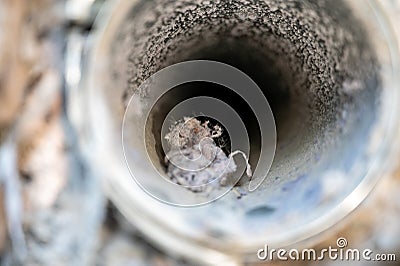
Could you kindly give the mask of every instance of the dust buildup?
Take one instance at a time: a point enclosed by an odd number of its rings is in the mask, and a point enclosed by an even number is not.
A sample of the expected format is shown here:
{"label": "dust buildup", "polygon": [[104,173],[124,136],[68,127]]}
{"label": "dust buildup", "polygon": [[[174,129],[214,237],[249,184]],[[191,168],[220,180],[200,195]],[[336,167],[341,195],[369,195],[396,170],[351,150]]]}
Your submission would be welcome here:
{"label": "dust buildup", "polygon": [[[144,105],[153,91],[143,89],[140,85],[159,70],[176,63],[191,60],[211,60],[223,62],[242,70],[252,78],[262,90],[271,106],[277,126],[277,146],[274,162],[269,172],[270,177],[280,176],[285,180],[295,180],[304,174],[324,167],[337,159],[336,155],[341,151],[349,154],[356,149],[359,141],[369,129],[379,108],[381,84],[375,52],[369,41],[369,34],[344,1],[280,0],[251,1],[245,0],[217,0],[213,1],[193,0],[143,0],[138,3],[121,25],[116,40],[112,45],[110,72],[112,76],[108,98],[113,100],[120,95],[115,104],[116,109],[124,109],[132,95],[136,95]],[[273,189],[268,177],[260,189]],[[254,165],[257,164],[256,152],[252,152]],[[191,95],[191,91],[182,91],[183,95]],[[220,100],[227,100],[226,95],[222,95]],[[169,104],[174,104],[176,100],[171,98]],[[345,156],[340,152],[340,161]],[[253,125],[247,120],[248,127]]]}
{"label": "dust buildup", "polygon": [[[196,118],[185,117],[184,119],[175,123],[170,129],[170,131],[165,137],[170,147],[170,151],[166,154],[165,161],[167,165],[167,174],[172,182],[181,185],[194,192],[201,192],[226,185],[230,176],[237,170],[237,166],[232,157],[240,152],[247,160],[246,155],[240,151],[236,151],[227,156],[220,147],[217,146],[214,139],[220,137],[223,133],[222,129],[219,125],[210,126],[209,121],[202,123]],[[248,164],[247,174],[251,173],[250,165]]]}
{"label": "dust buildup", "polygon": [[[335,110],[349,100],[345,98],[351,96],[342,91],[342,82],[359,82],[364,89],[372,78],[366,79],[359,73],[370,73],[372,77],[374,69],[368,69],[374,63],[363,31],[355,26],[358,22],[350,17],[345,4],[340,2],[334,4],[322,1],[270,1],[223,0],[213,1],[189,0],[169,1],[157,0],[144,3],[133,12],[134,16],[121,32],[121,37],[126,43],[126,47],[117,48],[126,50],[129,58],[127,69],[128,87],[124,94],[127,99],[135,92],[141,94],[137,87],[155,72],[171,64],[192,59],[204,59],[203,51],[210,47],[222,51],[234,49],[236,57],[249,58],[249,50],[259,56],[272,59],[274,65],[265,64],[264,69],[273,67],[281,70],[291,86],[288,89],[292,97],[299,98],[306,102],[312,115],[310,119],[317,130],[337,119]],[[341,12],[340,16],[329,10]],[[235,43],[244,49],[236,49]],[[122,59],[126,62],[126,56]]]}
{"label": "dust buildup", "polygon": [[178,122],[172,127],[170,132],[165,137],[170,145],[175,148],[186,147],[191,147],[195,145],[200,143],[204,138],[212,138],[212,139],[220,137],[222,134],[222,129],[220,126],[216,125],[211,128],[209,126],[209,121],[207,121],[202,124],[198,119],[185,117],[183,122]]}

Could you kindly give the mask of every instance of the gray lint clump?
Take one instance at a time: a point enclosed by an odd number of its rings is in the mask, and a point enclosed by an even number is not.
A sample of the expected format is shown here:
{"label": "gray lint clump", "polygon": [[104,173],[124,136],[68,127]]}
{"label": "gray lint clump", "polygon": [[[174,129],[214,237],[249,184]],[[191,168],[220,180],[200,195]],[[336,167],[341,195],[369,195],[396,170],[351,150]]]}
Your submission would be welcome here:
{"label": "gray lint clump", "polygon": [[[217,125],[210,127],[208,121],[201,123],[198,119],[186,117],[182,121],[178,121],[170,128],[170,132],[165,137],[170,147],[170,151],[166,154],[165,161],[167,165],[167,173],[172,182],[184,186],[194,192],[200,192],[217,187],[226,185],[229,181],[227,179],[238,169],[233,159],[234,155],[239,154],[243,155],[247,163],[247,176],[252,177],[251,169],[245,154],[240,151],[236,151],[227,156],[220,147],[218,147],[214,140],[222,135],[223,131],[221,127]],[[217,178],[218,181],[214,182]]]}

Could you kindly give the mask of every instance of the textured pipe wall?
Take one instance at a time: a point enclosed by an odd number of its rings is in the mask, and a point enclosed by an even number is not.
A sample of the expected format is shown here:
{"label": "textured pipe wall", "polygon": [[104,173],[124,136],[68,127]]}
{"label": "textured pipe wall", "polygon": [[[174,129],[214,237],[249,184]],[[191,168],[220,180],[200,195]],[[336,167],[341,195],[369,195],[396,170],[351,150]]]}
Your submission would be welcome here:
{"label": "textured pipe wall", "polygon": [[[312,1],[143,1],[136,5],[123,25],[113,48],[113,64],[121,67],[109,69],[113,74],[113,89],[108,92],[117,107],[135,93],[144,96],[146,92],[137,91],[138,86],[148,77],[162,68],[177,62],[193,59],[212,59],[228,63],[244,71],[253,78],[264,91],[273,109],[278,131],[278,143],[276,156],[271,175],[288,179],[295,179],[308,172],[327,154],[328,163],[332,162],[335,150],[342,150],[340,156],[350,157],[354,155],[347,144],[354,145],[352,150],[360,150],[354,146],[361,145],[376,112],[379,87],[378,67],[373,52],[368,43],[367,34],[344,3],[324,1],[316,3]],[[337,144],[338,139],[347,139],[347,143]],[[359,133],[363,130],[365,135],[360,139]],[[116,89],[121,98],[115,97]]]}

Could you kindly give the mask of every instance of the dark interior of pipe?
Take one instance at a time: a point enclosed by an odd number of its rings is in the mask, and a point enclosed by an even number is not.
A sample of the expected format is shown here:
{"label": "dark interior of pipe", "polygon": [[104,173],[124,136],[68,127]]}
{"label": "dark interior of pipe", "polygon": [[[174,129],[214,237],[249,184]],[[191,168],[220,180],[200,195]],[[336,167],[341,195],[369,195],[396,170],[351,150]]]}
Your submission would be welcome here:
{"label": "dark interior of pipe", "polygon": [[[340,159],[350,155],[360,136],[359,128],[367,129],[375,117],[379,87],[379,80],[374,55],[368,43],[366,33],[343,3],[339,1],[278,1],[274,0],[254,1],[239,0],[219,1],[182,0],[175,1],[155,0],[139,2],[126,20],[113,46],[114,56],[112,65],[120,67],[112,70],[116,85],[120,84],[121,101],[125,104],[132,94],[142,95],[138,88],[143,81],[162,68],[178,62],[199,59],[215,60],[229,64],[241,70],[251,77],[263,91],[273,111],[277,128],[277,150],[270,174],[288,180],[294,179],[312,170],[324,156],[329,161]],[[192,83],[177,87],[160,100],[153,112],[152,131],[158,156],[157,160],[161,162],[164,154],[158,141],[163,118],[170,109],[184,99],[201,95],[216,97],[226,102],[237,110],[245,122],[251,141],[251,161],[256,164],[259,153],[259,133],[256,119],[247,105],[226,88],[209,83]]]}
{"label": "dark interior of pipe", "polygon": [[[220,85],[204,82],[194,82],[192,83],[187,83],[179,86],[164,95],[157,103],[153,109],[153,117],[151,126],[155,139],[161,139],[161,127],[169,111],[177,104],[189,98],[201,96],[208,96],[222,100],[234,109],[245,123],[249,138],[252,144],[250,161],[256,163],[258,160],[261,145],[260,140],[260,131],[257,123],[257,119],[251,109],[247,104],[240,96],[229,89]],[[221,147],[227,156],[233,151],[230,148],[230,137],[228,132],[225,128],[221,139],[215,139],[216,143],[220,148]],[[161,164],[164,162],[165,155],[160,142],[156,142],[156,149],[158,152],[158,158]],[[200,121],[211,121],[211,125],[218,124],[224,128],[224,125],[220,124],[211,117],[200,117]],[[179,120],[183,118],[175,118]]]}

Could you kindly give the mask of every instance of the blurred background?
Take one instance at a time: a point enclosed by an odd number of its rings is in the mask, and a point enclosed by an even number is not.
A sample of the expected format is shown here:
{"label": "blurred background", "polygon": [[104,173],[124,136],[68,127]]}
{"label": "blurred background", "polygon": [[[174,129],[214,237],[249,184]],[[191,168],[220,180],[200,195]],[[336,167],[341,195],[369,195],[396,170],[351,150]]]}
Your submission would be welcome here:
{"label": "blurred background", "polygon": [[[65,21],[65,1],[49,0],[0,0],[0,207],[0,265],[191,265],[190,261],[171,257],[152,246],[134,225],[130,224],[106,198],[98,181],[87,168],[78,150],[74,133],[65,115],[63,96],[64,92],[63,67],[66,34],[70,25]],[[337,237],[346,237],[351,248],[369,248],[377,252],[396,254],[399,262],[375,264],[380,265],[400,265],[400,165],[394,175],[384,176],[364,203],[339,224],[324,233],[324,240],[315,247],[322,248],[335,245]],[[400,40],[400,0],[381,0],[388,13]],[[319,264],[334,265],[341,262],[327,261]],[[301,262],[305,265],[314,265],[318,262]]]}

